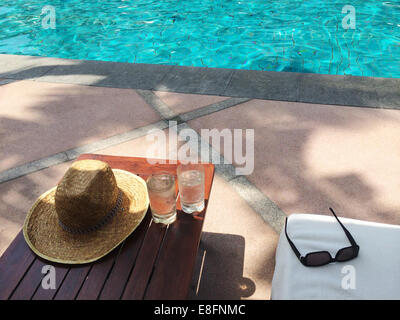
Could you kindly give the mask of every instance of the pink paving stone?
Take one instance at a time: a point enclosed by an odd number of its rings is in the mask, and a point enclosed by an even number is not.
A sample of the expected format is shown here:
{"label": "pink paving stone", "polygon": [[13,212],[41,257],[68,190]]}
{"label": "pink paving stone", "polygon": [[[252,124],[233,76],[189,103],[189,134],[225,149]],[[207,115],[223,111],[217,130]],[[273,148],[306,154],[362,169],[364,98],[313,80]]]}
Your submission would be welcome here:
{"label": "pink paving stone", "polygon": [[197,109],[206,106],[228,99],[228,97],[214,96],[208,95],[186,94],[170,92],[155,91],[155,94],[171,109],[178,114],[183,113]]}
{"label": "pink paving stone", "polygon": [[[183,144],[183,142],[178,142],[176,131],[172,129],[157,130],[166,139],[158,140],[157,136],[150,132],[146,135],[108,148],[97,151],[96,153],[119,156],[141,157],[155,159],[171,159],[176,158],[174,151],[175,149],[173,141],[176,141],[178,147]],[[170,151],[170,145],[172,146]]]}
{"label": "pink paving stone", "polygon": [[63,84],[46,83],[30,81],[19,81],[0,86],[0,171],[65,150],[86,144],[153,123],[159,120],[159,115],[132,89],[119,89]]}
{"label": "pink paving stone", "polygon": [[[287,214],[301,212],[329,214],[328,206],[332,206],[340,216],[386,223],[400,224],[400,111],[335,106],[260,100],[253,100],[248,102],[214,114],[190,121],[189,125],[197,130],[204,128],[216,128],[220,130],[224,128],[247,128],[255,130],[255,170],[248,178]],[[219,150],[220,146],[213,144]]]}

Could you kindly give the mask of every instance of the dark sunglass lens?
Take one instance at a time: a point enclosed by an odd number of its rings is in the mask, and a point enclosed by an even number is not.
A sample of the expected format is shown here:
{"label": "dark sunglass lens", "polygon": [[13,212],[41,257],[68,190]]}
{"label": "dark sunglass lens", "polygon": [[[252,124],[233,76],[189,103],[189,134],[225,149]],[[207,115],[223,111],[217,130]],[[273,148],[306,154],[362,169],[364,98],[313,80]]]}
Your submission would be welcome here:
{"label": "dark sunglass lens", "polygon": [[351,259],[355,257],[356,256],[356,252],[355,248],[351,247],[347,247],[340,250],[338,252],[335,259],[338,261],[346,261]]}
{"label": "dark sunglass lens", "polygon": [[327,264],[331,261],[331,257],[329,253],[327,252],[315,252],[317,253],[312,253],[307,255],[306,258],[306,264],[309,266],[320,266],[326,264]]}

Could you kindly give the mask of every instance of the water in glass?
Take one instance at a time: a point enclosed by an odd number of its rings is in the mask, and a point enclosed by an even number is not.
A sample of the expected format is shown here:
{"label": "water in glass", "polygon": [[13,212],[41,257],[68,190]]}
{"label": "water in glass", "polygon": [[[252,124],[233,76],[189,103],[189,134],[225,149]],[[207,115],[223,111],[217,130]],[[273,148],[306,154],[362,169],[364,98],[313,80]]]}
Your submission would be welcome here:
{"label": "water in glass", "polygon": [[176,220],[176,205],[175,182],[175,178],[173,175],[166,173],[157,173],[152,175],[148,178],[147,183],[148,192],[150,200],[150,204],[153,220],[157,223],[170,224]]}
{"label": "water in glass", "polygon": [[180,165],[178,168],[178,181],[180,197],[181,205],[184,212],[188,213],[201,212],[204,208],[204,167],[200,164],[190,164],[186,165]]}

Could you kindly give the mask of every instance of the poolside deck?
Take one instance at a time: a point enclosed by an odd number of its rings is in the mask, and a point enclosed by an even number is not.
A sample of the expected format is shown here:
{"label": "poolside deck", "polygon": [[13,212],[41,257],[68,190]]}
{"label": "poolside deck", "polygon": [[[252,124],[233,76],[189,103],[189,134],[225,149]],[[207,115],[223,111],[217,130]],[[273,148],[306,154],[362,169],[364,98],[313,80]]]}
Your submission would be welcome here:
{"label": "poolside deck", "polygon": [[[400,79],[368,78],[288,73],[277,73],[221,69],[212,69],[67,60],[63,59],[0,55],[0,255],[22,227],[26,212],[39,195],[56,184],[72,161],[81,153],[93,152],[113,155],[146,156],[149,146],[146,137],[150,129],[157,128],[176,136],[168,128],[168,119],[177,120],[179,130],[190,127],[200,134],[200,129],[255,129],[255,171],[248,176],[236,176],[233,172],[236,165],[218,165],[196,269],[202,275],[199,283],[194,277],[191,299],[268,299],[274,266],[274,255],[280,229],[285,216],[294,212],[327,213],[330,205],[340,216],[400,225]],[[210,145],[221,157],[225,156],[219,145]]]}

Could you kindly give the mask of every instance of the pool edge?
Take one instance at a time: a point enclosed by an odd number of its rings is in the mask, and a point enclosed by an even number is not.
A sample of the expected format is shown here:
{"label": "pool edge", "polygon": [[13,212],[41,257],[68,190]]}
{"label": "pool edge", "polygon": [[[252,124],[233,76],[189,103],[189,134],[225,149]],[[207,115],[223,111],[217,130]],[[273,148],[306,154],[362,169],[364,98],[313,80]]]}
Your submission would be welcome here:
{"label": "pool edge", "polygon": [[233,69],[192,67],[150,64],[143,64],[55,58],[19,55],[0,54],[0,79],[27,80],[118,88],[152,90],[246,98],[347,106],[396,109],[400,109],[400,78],[383,78],[305,73],[264,71]]}

